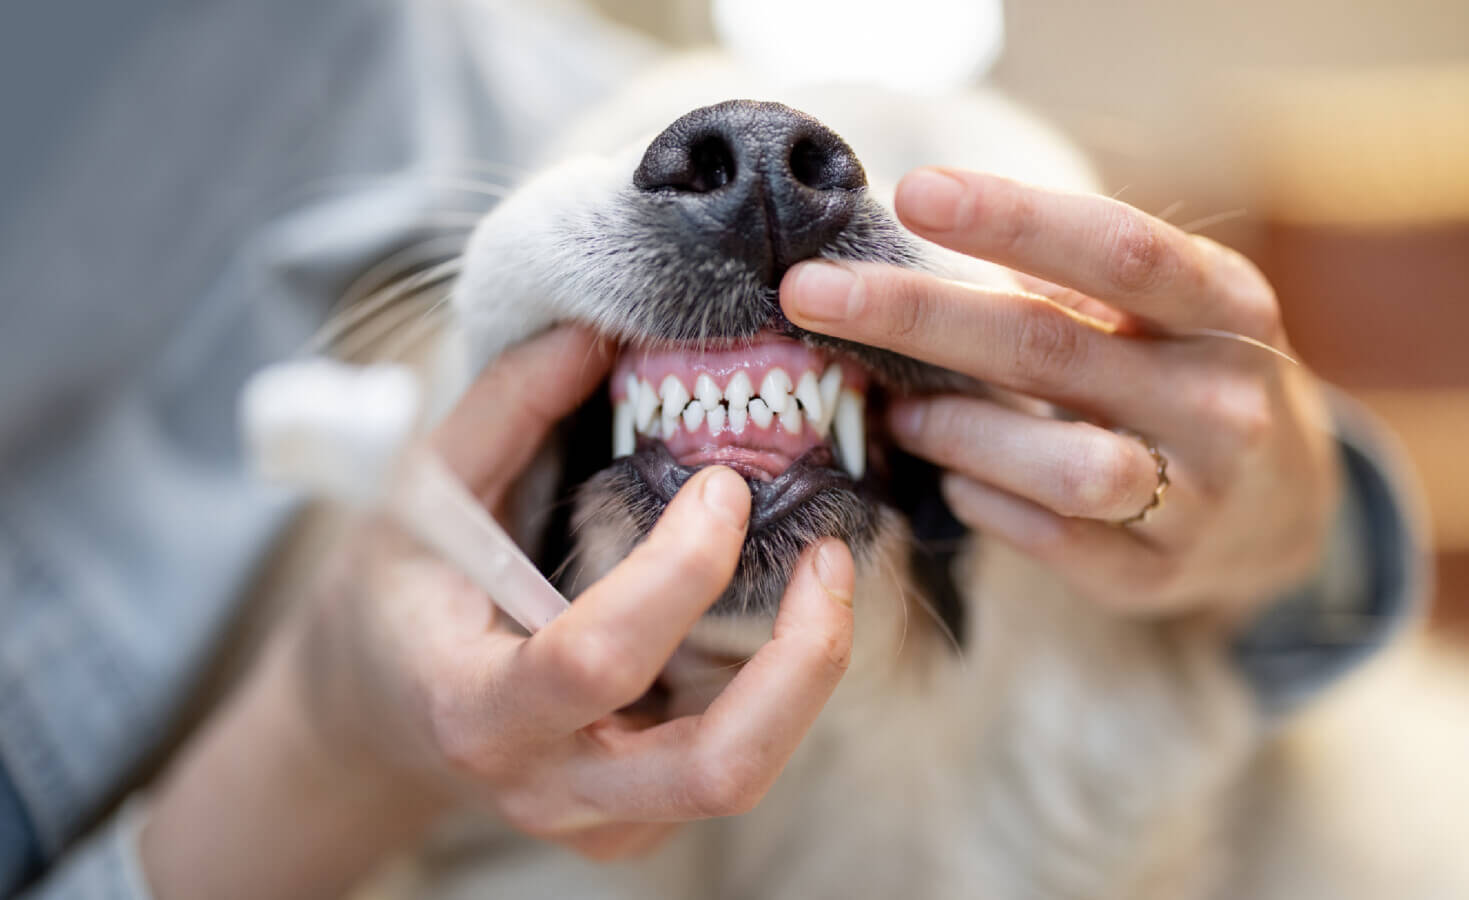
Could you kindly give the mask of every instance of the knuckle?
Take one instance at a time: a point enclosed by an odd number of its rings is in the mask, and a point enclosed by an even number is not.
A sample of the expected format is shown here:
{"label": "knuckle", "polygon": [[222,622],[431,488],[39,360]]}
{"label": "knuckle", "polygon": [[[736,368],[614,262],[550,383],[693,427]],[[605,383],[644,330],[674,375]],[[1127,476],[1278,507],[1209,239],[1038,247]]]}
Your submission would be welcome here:
{"label": "knuckle", "polygon": [[929,292],[921,280],[911,277],[902,276],[894,278],[880,290],[892,298],[887,326],[893,335],[900,339],[922,338],[930,315],[931,303]]}
{"label": "knuckle", "polygon": [[1080,426],[1085,429],[1072,462],[1063,469],[1061,481],[1063,489],[1062,514],[1100,518],[1121,515],[1139,491],[1139,467],[1132,451],[1117,437],[1100,431],[1093,426]]}
{"label": "knuckle", "polygon": [[740,815],[754,809],[763,795],[759,782],[748,774],[748,767],[732,763],[721,755],[709,754],[695,769],[690,789],[693,809],[704,819]]}
{"label": "knuckle", "polygon": [[1083,364],[1084,345],[1077,325],[1064,313],[1037,302],[1021,316],[1016,346],[1018,374],[1028,387],[1039,388],[1056,382],[1059,378]]}
{"label": "knuckle", "polygon": [[582,630],[553,644],[548,661],[569,690],[596,703],[607,706],[619,706],[637,699],[648,686],[641,663],[634,649],[604,633]]}
{"label": "knuckle", "polygon": [[1232,445],[1247,451],[1257,449],[1267,441],[1273,429],[1273,413],[1269,391],[1259,378],[1231,378],[1218,380],[1205,396],[1204,418],[1229,439]]}
{"label": "knuckle", "polygon": [[1115,214],[1108,245],[1111,250],[1106,276],[1115,289],[1127,293],[1144,291],[1156,285],[1163,276],[1168,252],[1167,243],[1161,229],[1129,208],[1121,207]]}

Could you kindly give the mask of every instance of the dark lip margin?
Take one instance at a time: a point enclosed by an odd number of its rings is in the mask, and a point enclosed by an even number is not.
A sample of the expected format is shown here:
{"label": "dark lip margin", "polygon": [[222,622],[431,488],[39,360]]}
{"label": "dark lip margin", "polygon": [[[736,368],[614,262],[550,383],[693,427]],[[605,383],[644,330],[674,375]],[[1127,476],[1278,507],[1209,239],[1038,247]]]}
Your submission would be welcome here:
{"label": "dark lip margin", "polygon": [[[825,490],[844,489],[860,494],[860,483],[845,472],[833,466],[832,450],[824,444],[812,448],[793,461],[786,471],[770,481],[745,479],[752,493],[749,533],[754,534],[770,527],[795,511],[804,503]],[[690,467],[679,464],[663,444],[642,439],[636,452],[627,458],[627,462],[652,495],[666,505],[683,485],[702,467]]]}

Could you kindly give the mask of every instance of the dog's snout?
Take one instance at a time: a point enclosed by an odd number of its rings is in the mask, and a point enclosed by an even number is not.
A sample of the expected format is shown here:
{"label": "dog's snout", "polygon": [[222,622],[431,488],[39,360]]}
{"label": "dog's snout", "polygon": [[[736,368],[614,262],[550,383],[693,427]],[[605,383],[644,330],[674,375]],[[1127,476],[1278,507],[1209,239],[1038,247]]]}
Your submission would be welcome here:
{"label": "dog's snout", "polygon": [[753,267],[764,283],[774,286],[789,265],[815,255],[836,237],[849,222],[858,203],[857,192],[866,186],[865,172],[853,152],[840,137],[813,118],[781,104],[746,101],[731,101],[691,111],[673,123],[650,144],[633,178],[639,190],[671,195],[701,239],[714,241],[724,253]]}

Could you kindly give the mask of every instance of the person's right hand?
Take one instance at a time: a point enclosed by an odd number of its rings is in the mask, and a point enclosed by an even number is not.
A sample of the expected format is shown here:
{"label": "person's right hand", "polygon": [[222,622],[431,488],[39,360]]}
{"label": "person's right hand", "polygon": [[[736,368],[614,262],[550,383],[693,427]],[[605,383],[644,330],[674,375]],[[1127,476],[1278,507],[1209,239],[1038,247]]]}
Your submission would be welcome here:
{"label": "person's right hand", "polygon": [[[561,843],[600,859],[649,850],[677,822],[743,812],[754,806],[774,781],[844,673],[851,648],[853,565],[845,545],[831,539],[809,549],[795,568],[770,640],[703,713],[650,725],[618,712],[649,689],[689,629],[724,590],[738,559],[749,512],[750,492],[738,474],[718,466],[699,473],[678,493],[646,540],[545,629],[528,638],[505,626],[487,595],[386,522],[367,523],[351,538],[291,643],[307,714],[328,751],[420,790],[487,805],[524,832]],[[481,376],[431,441],[488,508],[495,510],[550,428],[585,398],[608,368],[604,349],[585,331],[564,327],[513,350]]]}

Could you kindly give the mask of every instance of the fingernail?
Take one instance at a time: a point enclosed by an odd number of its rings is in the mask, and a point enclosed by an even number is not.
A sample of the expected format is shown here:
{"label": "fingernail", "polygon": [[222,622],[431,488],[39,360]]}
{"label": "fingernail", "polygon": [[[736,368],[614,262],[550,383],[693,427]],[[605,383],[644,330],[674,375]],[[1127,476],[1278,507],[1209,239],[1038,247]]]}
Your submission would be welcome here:
{"label": "fingernail", "polygon": [[854,273],[844,267],[824,262],[804,262],[797,265],[786,279],[789,283],[789,291],[786,295],[796,317],[806,321],[835,322],[853,319],[859,314],[863,301],[863,291],[860,281]]}
{"label": "fingernail", "polygon": [[837,541],[828,539],[818,548],[813,561],[813,567],[818,580],[826,594],[834,601],[845,607],[851,608],[853,604],[851,587],[846,579],[839,573],[848,563],[842,557],[846,555]]}
{"label": "fingernail", "polygon": [[940,169],[924,168],[910,173],[901,180],[895,193],[895,207],[902,218],[908,223],[922,229],[934,231],[950,231],[962,225],[961,206],[967,194],[966,186],[962,181]]}
{"label": "fingernail", "polygon": [[727,467],[714,467],[705,478],[699,495],[707,509],[735,529],[744,528],[748,516],[750,492],[745,480]]}
{"label": "fingernail", "polygon": [[889,420],[890,426],[898,436],[913,439],[919,435],[926,412],[926,404],[920,401],[902,401],[894,405],[890,413]]}

